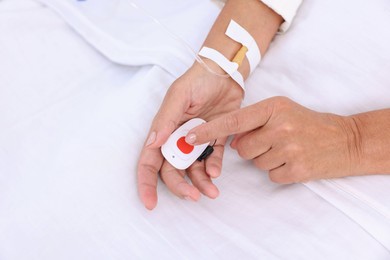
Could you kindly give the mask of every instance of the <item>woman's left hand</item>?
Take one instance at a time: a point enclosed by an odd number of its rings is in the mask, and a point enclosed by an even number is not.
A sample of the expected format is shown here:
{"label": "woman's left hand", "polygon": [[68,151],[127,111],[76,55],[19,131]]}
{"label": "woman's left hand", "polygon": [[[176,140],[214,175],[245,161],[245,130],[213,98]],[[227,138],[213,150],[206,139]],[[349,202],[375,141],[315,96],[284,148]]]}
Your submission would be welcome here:
{"label": "woman's left hand", "polygon": [[[217,197],[219,192],[216,186],[212,182],[212,178],[219,177],[222,167],[222,160],[226,138],[219,139],[214,146],[215,150],[213,154],[204,161],[200,162],[196,161],[187,171],[177,170],[164,159],[160,149],[175,129],[185,122],[194,117],[199,117],[205,120],[210,120],[239,108],[242,98],[243,92],[240,86],[229,77],[219,77],[209,72],[196,62],[187,72],[174,82],[169,89],[159,110],[154,119],[149,132],[149,136],[141,153],[138,163],[138,189],[141,200],[147,209],[153,209],[157,204],[157,180],[159,175],[170,191],[178,197],[189,200],[196,201],[200,198],[201,193],[211,198]],[[191,181],[192,185],[185,179],[186,173]]]}

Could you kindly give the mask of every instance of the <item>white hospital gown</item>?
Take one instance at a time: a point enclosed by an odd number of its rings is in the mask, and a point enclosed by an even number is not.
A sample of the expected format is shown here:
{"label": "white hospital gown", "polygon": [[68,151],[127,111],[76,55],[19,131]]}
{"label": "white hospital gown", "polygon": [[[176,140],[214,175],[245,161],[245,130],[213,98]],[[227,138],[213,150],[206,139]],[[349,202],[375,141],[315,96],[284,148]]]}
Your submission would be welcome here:
{"label": "white hospital gown", "polygon": [[[262,2],[272,9],[277,13],[283,17],[284,21],[284,22],[280,27],[279,31],[283,33],[283,32],[287,31],[291,24],[295,16],[298,9],[302,2],[302,0],[291,0],[287,1],[283,0],[261,0]],[[217,2],[226,2],[226,0],[217,0]]]}

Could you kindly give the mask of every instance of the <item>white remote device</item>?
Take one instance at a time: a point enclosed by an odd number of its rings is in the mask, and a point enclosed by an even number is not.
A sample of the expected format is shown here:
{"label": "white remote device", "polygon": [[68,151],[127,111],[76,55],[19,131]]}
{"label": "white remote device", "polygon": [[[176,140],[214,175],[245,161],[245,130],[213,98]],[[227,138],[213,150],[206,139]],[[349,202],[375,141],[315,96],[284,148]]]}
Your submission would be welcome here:
{"label": "white remote device", "polygon": [[208,143],[194,146],[189,144],[185,141],[185,137],[191,129],[206,122],[205,120],[199,118],[195,118],[188,121],[181,126],[173,132],[166,142],[161,148],[162,153],[165,158],[171,165],[177,169],[182,170],[186,169],[196,161],[199,157],[206,149],[209,144]]}

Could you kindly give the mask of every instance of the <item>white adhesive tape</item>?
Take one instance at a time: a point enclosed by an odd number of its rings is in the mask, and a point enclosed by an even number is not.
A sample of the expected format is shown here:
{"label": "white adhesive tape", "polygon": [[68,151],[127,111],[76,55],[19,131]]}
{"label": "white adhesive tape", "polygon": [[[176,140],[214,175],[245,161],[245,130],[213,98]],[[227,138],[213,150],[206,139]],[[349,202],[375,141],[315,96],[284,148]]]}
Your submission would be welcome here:
{"label": "white adhesive tape", "polygon": [[204,47],[200,50],[199,55],[214,61],[216,63],[228,74],[230,75],[232,79],[240,85],[245,92],[245,87],[243,78],[241,74],[238,70],[238,64],[227,59],[226,57],[216,50],[208,47]]}
{"label": "white adhesive tape", "polygon": [[252,73],[253,71],[261,61],[261,54],[258,46],[256,42],[252,36],[242,27],[236,22],[233,20],[231,20],[225,34],[235,41],[236,41],[240,43],[248,48],[248,52],[246,54],[250,67],[250,72]]}

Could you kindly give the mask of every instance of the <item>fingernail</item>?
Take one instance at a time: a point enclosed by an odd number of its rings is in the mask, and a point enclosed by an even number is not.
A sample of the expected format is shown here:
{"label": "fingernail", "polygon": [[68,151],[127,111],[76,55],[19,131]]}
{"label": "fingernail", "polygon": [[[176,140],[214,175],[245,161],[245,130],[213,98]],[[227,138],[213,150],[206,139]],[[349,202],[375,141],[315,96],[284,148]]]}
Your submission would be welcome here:
{"label": "fingernail", "polygon": [[194,202],[196,201],[189,196],[185,196],[184,198],[185,200]]}
{"label": "fingernail", "polygon": [[194,134],[190,134],[185,137],[185,141],[189,144],[194,144],[196,140],[196,135]]}
{"label": "fingernail", "polygon": [[147,140],[146,144],[144,145],[147,146],[148,146],[155,142],[157,134],[155,133],[157,132],[152,132]]}

